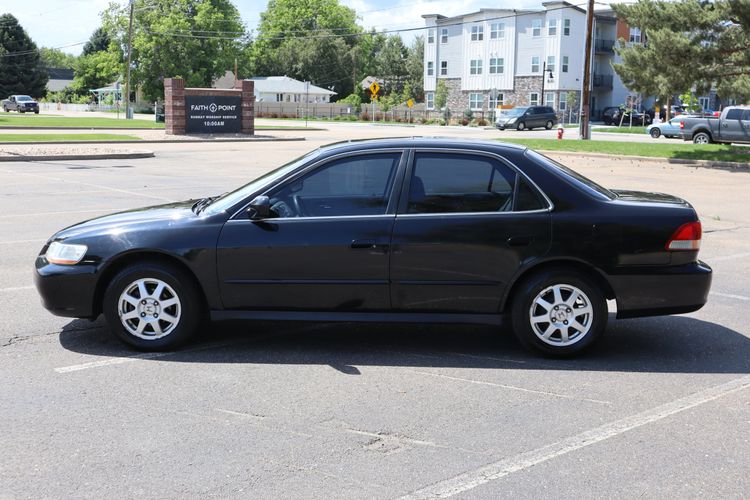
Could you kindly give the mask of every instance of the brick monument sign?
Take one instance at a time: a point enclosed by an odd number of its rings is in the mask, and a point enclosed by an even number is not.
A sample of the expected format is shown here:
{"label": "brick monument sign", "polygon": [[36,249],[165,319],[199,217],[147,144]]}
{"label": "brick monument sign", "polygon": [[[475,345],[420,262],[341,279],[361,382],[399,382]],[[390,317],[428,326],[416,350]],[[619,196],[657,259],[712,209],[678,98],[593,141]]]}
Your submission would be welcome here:
{"label": "brick monument sign", "polygon": [[165,96],[165,126],[167,134],[175,135],[196,134],[254,134],[254,82],[249,80],[238,81],[236,89],[185,88],[183,78],[164,78]]}

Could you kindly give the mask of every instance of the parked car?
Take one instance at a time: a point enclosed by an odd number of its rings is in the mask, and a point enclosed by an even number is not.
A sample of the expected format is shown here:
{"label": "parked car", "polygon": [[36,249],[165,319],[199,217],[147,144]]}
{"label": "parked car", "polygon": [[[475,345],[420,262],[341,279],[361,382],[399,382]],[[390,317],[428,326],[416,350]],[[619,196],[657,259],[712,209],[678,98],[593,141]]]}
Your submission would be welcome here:
{"label": "parked car", "polygon": [[[630,125],[644,126],[651,123],[652,119],[648,114],[634,110],[630,111],[622,107],[607,107],[602,110],[602,120],[605,125]],[[631,121],[631,113],[632,115],[632,122]]]}
{"label": "parked car", "polygon": [[[670,108],[670,118],[682,115],[687,113],[687,109],[683,106],[679,105],[672,105]],[[666,109],[663,105],[660,109],[660,118],[662,121],[666,121]],[[653,114],[652,117],[653,120]]]}
{"label": "parked car", "polygon": [[606,299],[616,299],[618,318],[684,313],[700,309],[707,300],[713,270],[697,258],[701,240],[701,222],[689,202],[666,194],[606,189],[555,161],[522,146],[493,142],[413,138],[362,141],[322,147],[224,195],[122,212],[77,224],[52,235],[35,260],[35,282],[45,307],[59,316],[93,318],[103,313],[112,331],[123,341],[141,350],[167,350],[187,342],[208,314],[212,320],[246,319],[327,321],[461,322],[498,324],[507,318],[523,345],[549,355],[568,356],[583,350],[603,335],[608,318]]}
{"label": "parked car", "polygon": [[668,138],[674,138],[682,136],[681,135],[680,125],[685,116],[679,116],[681,117],[672,118],[667,122],[653,123],[646,128],[646,132],[654,139],[658,138],[661,136]]}
{"label": "parked car", "polygon": [[39,113],[39,106],[37,101],[26,95],[12,95],[6,100],[2,100],[2,106],[5,112],[9,112],[14,110],[20,113],[30,112]]}
{"label": "parked car", "polygon": [[750,143],[750,107],[736,106],[731,106],[724,109],[719,117],[685,117],[680,123],[682,138],[686,141],[691,141],[696,144],[721,143]]}
{"label": "parked car", "polygon": [[557,122],[557,117],[553,108],[546,106],[531,106],[529,107],[518,107],[501,111],[496,118],[496,127],[501,130],[508,128],[514,128],[519,130],[539,128],[543,127],[548,130],[552,128]]}

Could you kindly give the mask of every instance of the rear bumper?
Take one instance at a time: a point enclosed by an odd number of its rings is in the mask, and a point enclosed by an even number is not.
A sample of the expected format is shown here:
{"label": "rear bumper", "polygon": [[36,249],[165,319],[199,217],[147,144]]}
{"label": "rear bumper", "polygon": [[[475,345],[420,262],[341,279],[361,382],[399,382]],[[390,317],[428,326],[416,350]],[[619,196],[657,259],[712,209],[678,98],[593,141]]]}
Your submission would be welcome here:
{"label": "rear bumper", "polygon": [[35,266],[34,279],[36,287],[40,295],[43,306],[53,314],[64,317],[89,318],[94,316],[93,304],[96,286],[97,266],[89,265],[61,266],[48,263],[42,256],[36,258]]}
{"label": "rear bumper", "polygon": [[650,268],[624,268],[620,273],[607,276],[617,299],[617,318],[627,318],[660,315],[688,313],[700,309],[707,301],[712,279],[712,269],[705,263],[700,261],[680,266],[667,266],[656,269]]}

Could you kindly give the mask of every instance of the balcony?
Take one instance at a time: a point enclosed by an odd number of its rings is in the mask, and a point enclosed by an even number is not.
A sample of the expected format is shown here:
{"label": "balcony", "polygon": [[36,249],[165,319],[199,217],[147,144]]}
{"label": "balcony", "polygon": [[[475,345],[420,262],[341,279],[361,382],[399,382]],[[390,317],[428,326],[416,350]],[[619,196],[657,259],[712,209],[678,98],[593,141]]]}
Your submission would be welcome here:
{"label": "balcony", "polygon": [[592,79],[593,81],[593,87],[596,88],[613,89],[613,75],[606,75],[594,74]]}
{"label": "balcony", "polygon": [[595,53],[601,53],[610,54],[614,53],[615,40],[595,39],[594,47]]}

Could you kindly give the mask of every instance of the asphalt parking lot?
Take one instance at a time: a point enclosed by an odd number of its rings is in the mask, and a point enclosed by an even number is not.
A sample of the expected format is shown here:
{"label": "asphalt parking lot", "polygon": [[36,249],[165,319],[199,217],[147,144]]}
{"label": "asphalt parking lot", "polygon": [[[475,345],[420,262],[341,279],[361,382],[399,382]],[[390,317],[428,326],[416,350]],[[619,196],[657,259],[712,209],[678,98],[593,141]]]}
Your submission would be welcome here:
{"label": "asphalt parking lot", "polygon": [[612,321],[604,340],[582,358],[558,362],[526,354],[508,330],[477,326],[279,323],[212,324],[187,348],[175,353],[138,354],[109,336],[102,321],[59,319],[44,311],[32,283],[33,260],[46,239],[64,226],[114,211],[224,192],[328,140],[320,131],[307,141],[282,143],[156,145],[156,158],[118,161],[11,162],[0,164],[0,415],[3,428],[0,450],[0,498],[429,498],[454,496],[458,498],[742,498],[750,489],[750,328],[746,312],[750,306],[749,172],[716,170],[653,162],[564,158],[564,162],[607,186],[668,192],[693,201],[705,225],[701,258],[714,267],[714,282],[708,306],[689,315]]}

